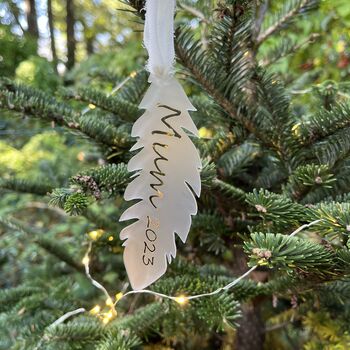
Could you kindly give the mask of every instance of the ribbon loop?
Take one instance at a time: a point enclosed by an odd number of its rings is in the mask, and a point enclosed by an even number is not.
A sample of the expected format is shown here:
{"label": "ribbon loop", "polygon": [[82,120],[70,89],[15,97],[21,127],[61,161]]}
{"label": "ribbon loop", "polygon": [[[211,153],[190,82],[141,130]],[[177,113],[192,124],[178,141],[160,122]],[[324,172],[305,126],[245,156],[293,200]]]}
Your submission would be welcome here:
{"label": "ribbon loop", "polygon": [[173,74],[173,67],[175,59],[174,38],[174,19],[176,0],[146,0],[146,15],[144,33],[144,44],[148,52],[149,58],[147,68],[150,73],[156,77],[165,77]]}

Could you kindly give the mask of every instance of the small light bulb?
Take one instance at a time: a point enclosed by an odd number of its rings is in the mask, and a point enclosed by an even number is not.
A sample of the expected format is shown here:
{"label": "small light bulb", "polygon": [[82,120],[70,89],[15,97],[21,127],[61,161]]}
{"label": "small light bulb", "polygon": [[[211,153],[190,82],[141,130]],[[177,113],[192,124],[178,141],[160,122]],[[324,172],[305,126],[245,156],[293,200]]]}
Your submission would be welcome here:
{"label": "small light bulb", "polygon": [[80,161],[84,161],[85,157],[85,153],[83,152],[79,152],[77,156],[77,159]]}
{"label": "small light bulb", "polygon": [[117,316],[117,312],[113,310],[111,310],[107,313],[103,315],[105,316],[102,318],[102,322],[105,324],[109,323],[113,318]]}
{"label": "small light bulb", "polygon": [[101,307],[98,305],[95,306],[95,307],[90,310],[90,313],[94,315],[98,314],[101,310]]}
{"label": "small light bulb", "polygon": [[97,238],[97,232],[95,231],[91,231],[89,234],[90,238],[94,240],[98,239]]}
{"label": "small light bulb", "polygon": [[108,241],[113,241],[114,239],[114,237],[113,236],[109,236],[108,239]]}
{"label": "small light bulb", "polygon": [[117,293],[115,297],[116,299],[116,301],[118,301],[123,297],[123,293],[122,292],[118,292],[120,293]]}
{"label": "small light bulb", "polygon": [[89,257],[88,256],[84,256],[84,258],[82,260],[82,264],[84,265],[88,265],[90,261]]}
{"label": "small light bulb", "polygon": [[205,127],[201,127],[198,132],[200,138],[212,138],[213,136],[213,134],[212,130],[209,129]]}
{"label": "small light bulb", "polygon": [[181,295],[177,297],[176,296],[175,300],[178,304],[183,305],[187,303],[188,302],[188,298],[184,295]]}
{"label": "small light bulb", "polygon": [[111,298],[108,298],[106,301],[106,305],[110,307],[114,305],[114,304]]}
{"label": "small light bulb", "polygon": [[104,317],[102,320],[103,324],[105,324],[109,323],[110,319],[108,317]]}
{"label": "small light bulb", "polygon": [[88,234],[89,236],[92,240],[96,240],[100,238],[103,235],[104,231],[105,230],[99,229],[98,230],[94,230],[89,232]]}

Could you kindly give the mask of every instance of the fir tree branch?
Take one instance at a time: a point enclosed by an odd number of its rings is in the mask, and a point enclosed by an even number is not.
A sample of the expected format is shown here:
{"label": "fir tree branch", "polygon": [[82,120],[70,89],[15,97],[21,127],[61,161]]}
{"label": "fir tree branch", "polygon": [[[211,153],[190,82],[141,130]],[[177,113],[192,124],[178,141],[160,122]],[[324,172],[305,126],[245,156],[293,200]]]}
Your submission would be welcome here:
{"label": "fir tree branch", "polygon": [[42,119],[52,121],[60,125],[67,125],[70,123],[74,124],[74,121],[77,115],[70,107],[57,101],[42,91],[24,86],[25,85],[16,84],[8,79],[0,79],[0,107],[34,116]]}
{"label": "fir tree branch", "polygon": [[290,227],[292,225],[296,225],[300,222],[306,219],[305,208],[301,205],[293,201],[286,196],[260,189],[260,191],[256,190],[246,195],[246,202],[250,205],[255,207],[257,215],[259,215],[265,222],[269,222],[273,225],[277,225],[282,228]]}
{"label": "fir tree branch", "polygon": [[108,95],[105,93],[96,89],[88,88],[80,88],[76,91],[65,91],[65,98],[73,98],[78,101],[82,101],[87,102],[106,111],[111,112],[121,117],[125,120],[135,120],[139,113],[138,105],[132,103],[117,96]]}
{"label": "fir tree branch", "polygon": [[48,210],[55,212],[57,215],[62,216],[66,216],[66,212],[63,210],[59,208],[54,208],[50,206],[46,203],[40,202],[27,202],[24,207],[29,209],[33,209]]}
{"label": "fir tree branch", "polygon": [[38,236],[38,237],[34,239],[34,242],[44,249],[49,253],[59,259],[59,260],[64,262],[69,266],[73,268],[77,271],[83,274],[84,270],[84,269],[81,263],[72,257],[72,255],[68,253],[68,247],[61,244],[57,244],[57,242],[52,239],[47,238],[42,236]]}
{"label": "fir tree branch", "polygon": [[248,131],[254,135],[266,145],[271,148],[275,149],[275,145],[271,141],[266,135],[262,133],[250,119],[238,112],[233,103],[216,88],[214,81],[208,79],[202,70],[202,63],[205,59],[205,55],[204,52],[199,52],[198,44],[191,42],[191,49],[188,46],[192,38],[188,38],[188,32],[183,32],[177,35],[177,39],[175,42],[175,46],[178,59],[180,60],[183,66],[189,70],[198,83],[200,83],[206,91],[223,109],[230,117],[237,121]]}
{"label": "fir tree branch", "polygon": [[276,22],[262,33],[259,34],[256,40],[257,45],[259,45],[269,37],[277,31],[280,30],[283,25],[291,19],[297,14],[305,7],[309,4],[310,0],[302,0],[298,5],[291,9],[287,12]]}
{"label": "fir tree branch", "polygon": [[294,170],[292,174],[289,176],[288,181],[284,188],[283,192],[298,201],[300,201],[308,195],[312,191],[318,188],[331,189],[333,184],[336,180],[333,173],[330,170],[329,166],[325,165],[308,164],[304,166],[300,166]]}
{"label": "fir tree branch", "polygon": [[113,221],[113,219],[107,216],[102,212],[101,211],[97,212],[88,207],[82,214],[88,221],[95,224],[98,228],[102,228],[102,229],[114,232],[118,232],[120,228],[117,223],[117,222]]}
{"label": "fir tree branch", "polygon": [[215,179],[213,182],[214,187],[216,187],[220,189],[225,195],[236,200],[242,201],[244,202],[246,195],[246,194],[242,189],[235,187],[234,186],[219,179]]}
{"label": "fir tree branch", "polygon": [[52,188],[49,184],[47,184],[40,182],[35,182],[23,179],[10,178],[8,179],[0,179],[0,187],[1,189],[13,191],[23,193],[29,193],[44,196],[51,192]]}
{"label": "fir tree branch", "polygon": [[256,142],[251,142],[248,140],[242,144],[235,147],[231,147],[228,151],[221,156],[217,163],[220,170],[220,174],[224,177],[228,178],[236,175],[236,176],[242,172],[261,156],[261,149]]}
{"label": "fir tree branch", "polygon": [[13,307],[13,304],[15,304],[20,300],[24,299],[24,298],[32,295],[41,292],[41,288],[33,286],[21,285],[21,286],[5,289],[0,290],[0,313],[6,312],[7,311]]}
{"label": "fir tree branch", "polygon": [[37,244],[48,252],[56,257],[60,260],[65,262],[67,265],[72,267],[76,270],[80,272],[84,272],[84,269],[80,262],[78,262],[66,251],[68,251],[67,247],[62,246],[62,244],[51,239],[47,238],[41,233],[39,234],[37,230],[33,230],[33,229],[27,226],[20,221],[14,218],[0,218],[0,224],[1,224],[9,228],[9,229],[19,231],[32,238],[33,242]]}
{"label": "fir tree branch", "polygon": [[73,185],[78,185],[85,191],[92,194],[96,199],[100,199],[103,191],[109,196],[115,196],[120,193],[125,187],[129,181],[130,177],[130,174],[127,170],[127,166],[122,163],[116,164],[110,164],[103,166],[84,171],[70,178],[70,183]]}
{"label": "fir tree branch", "polygon": [[258,10],[258,15],[255,21],[254,30],[254,36],[255,38],[258,37],[259,33],[260,33],[262,24],[264,20],[266,13],[269,7],[269,0],[264,0],[260,6]]}
{"label": "fir tree branch", "polygon": [[36,350],[43,349],[42,345],[46,343],[53,344],[57,347],[68,344],[68,346],[76,343],[80,344],[80,348],[84,348],[81,345],[85,346],[103,338],[104,332],[102,325],[98,324],[99,320],[86,319],[82,319],[79,323],[76,319],[66,324],[62,323],[52,326],[47,326],[44,332],[44,335]]}
{"label": "fir tree branch", "polygon": [[129,134],[126,132],[124,127],[119,129],[117,128],[105,118],[92,113],[81,115],[65,104],[56,100],[54,98],[39,90],[16,84],[7,79],[0,80],[0,108],[4,108],[26,114],[38,118],[50,121],[77,131],[88,136],[97,142],[115,149],[128,149],[131,145],[132,141]]}
{"label": "fir tree branch", "polygon": [[268,266],[289,269],[297,267],[304,270],[312,269],[314,273],[321,273],[326,272],[331,269],[334,256],[331,252],[327,250],[324,246],[317,244],[295,237],[286,236],[281,234],[261,233],[253,233],[251,236],[251,241],[245,243],[244,245],[245,251],[251,256],[250,267],[258,263],[262,265],[266,264]]}
{"label": "fir tree branch", "polygon": [[294,125],[293,130],[292,130],[295,134],[305,146],[312,144],[318,141],[326,139],[326,137],[336,133],[337,131],[341,131],[350,128],[350,103],[340,103],[333,106],[331,110],[327,110],[322,108],[316,113],[304,120]]}
{"label": "fir tree branch", "polygon": [[297,52],[303,47],[315,42],[321,35],[318,33],[313,33],[303,40],[303,41],[295,43],[288,42],[287,44],[282,42],[282,47],[275,48],[275,50],[267,57],[261,61],[259,63],[261,67],[266,67],[271,65],[275,63],[282,58],[283,58],[293,53]]}

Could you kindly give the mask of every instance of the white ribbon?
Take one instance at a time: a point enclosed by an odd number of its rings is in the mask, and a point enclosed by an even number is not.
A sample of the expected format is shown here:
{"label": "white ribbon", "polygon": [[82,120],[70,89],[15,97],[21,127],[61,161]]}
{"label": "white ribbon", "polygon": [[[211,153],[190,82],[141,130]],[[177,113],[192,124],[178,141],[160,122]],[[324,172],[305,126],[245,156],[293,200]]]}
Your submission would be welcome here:
{"label": "white ribbon", "polygon": [[148,52],[149,58],[147,68],[150,73],[157,78],[171,76],[173,73],[173,67],[175,59],[174,40],[174,19],[176,0],[146,0],[146,15],[144,31],[144,44]]}

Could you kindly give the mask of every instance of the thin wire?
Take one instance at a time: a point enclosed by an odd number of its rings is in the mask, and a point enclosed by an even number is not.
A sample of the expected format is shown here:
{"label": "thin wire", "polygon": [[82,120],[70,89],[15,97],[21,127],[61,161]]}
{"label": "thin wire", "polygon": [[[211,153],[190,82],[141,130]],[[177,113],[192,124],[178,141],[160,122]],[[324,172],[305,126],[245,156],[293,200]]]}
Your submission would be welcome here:
{"label": "thin wire", "polygon": [[94,241],[90,241],[89,244],[88,249],[83,259],[83,263],[85,268],[85,274],[95,287],[103,291],[108,301],[111,301],[109,307],[110,305],[114,314],[117,314],[114,303],[112,303],[112,299],[106,288],[100,283],[94,279],[93,278],[90,273],[90,269],[89,264],[90,260],[89,256],[91,252],[92,246],[92,242]]}
{"label": "thin wire", "polygon": [[114,305],[116,305],[120,300],[129,295],[134,294],[142,294],[140,293],[146,294],[150,294],[164,298],[170,299],[172,300],[176,300],[177,297],[172,296],[157,292],[156,292],[149,290],[146,289],[142,290],[133,290],[126,293],[120,298],[116,301],[115,301]]}
{"label": "thin wire", "polygon": [[108,95],[109,96],[113,95],[117,92],[130,80],[135,78],[142,70],[136,70],[138,71],[134,71],[127,77],[122,81],[117,84]]}
{"label": "thin wire", "polygon": [[[221,287],[211,292],[205,293],[189,296],[184,296],[185,300],[191,300],[210,296],[215,295],[221,292],[222,291],[230,289],[240,281],[246,277],[258,267],[258,265],[256,265],[247,271],[242,275],[223,287]],[[150,294],[164,298],[172,300],[177,301],[179,300],[179,296],[174,296],[168,295],[150,290],[145,289],[143,290],[136,290],[130,291],[126,293],[115,302],[114,305],[116,305],[120,300],[129,295],[134,294]]]}
{"label": "thin wire", "polygon": [[[68,319],[69,318],[78,314],[86,312],[85,308],[80,308],[66,313],[59,318],[47,327],[48,328],[56,326],[62,323]],[[43,342],[48,341],[48,338],[45,334],[40,340],[34,349],[35,350],[39,350],[41,347],[43,343]]]}
{"label": "thin wire", "polygon": [[306,228],[307,228],[318,223],[322,221],[322,219],[317,219],[319,220],[316,220],[308,224],[305,224],[301,226],[296,230],[289,235],[289,237],[293,237],[294,236],[298,233]]}
{"label": "thin wire", "polygon": [[258,266],[259,265],[254,265],[253,267],[241,276],[226,286],[222,288],[225,290],[226,290],[232,287],[237,284],[237,283],[243,279],[256,269]]}
{"label": "thin wire", "polygon": [[[255,265],[243,274],[226,285],[215,290],[211,292],[196,295],[188,296],[184,296],[185,300],[191,300],[210,296],[215,295],[223,291],[230,289],[243,279],[252,273],[259,265]],[[129,295],[134,294],[149,294],[176,301],[179,301],[179,296],[175,296],[169,295],[164,294],[145,289],[146,290],[136,290],[130,291],[122,295],[119,299],[115,301],[114,306],[121,300]],[[290,234],[289,237],[293,237],[301,231],[305,229],[322,221],[323,220],[319,219],[308,224],[304,224]]]}
{"label": "thin wire", "polygon": [[[218,294],[231,288],[253,272],[259,265],[255,265],[243,274],[226,285],[215,290],[211,292],[200,294],[188,296],[183,296],[182,300],[186,301],[210,296]],[[174,301],[179,302],[180,296],[176,296],[168,295],[161,293],[145,289],[146,290],[133,290],[128,292],[124,294],[113,303],[109,305],[114,313],[117,314],[115,307],[119,301],[128,296],[134,294],[149,294],[163,298],[169,299]],[[93,241],[90,241],[87,251],[84,256],[83,263],[85,267],[85,273],[88,278],[94,286],[103,291],[108,300],[112,300],[112,299],[105,287],[101,284],[92,278],[90,273],[89,262],[90,261],[89,256],[91,252],[92,246]],[[77,314],[82,313],[87,311],[82,308],[76,310],[69,312],[65,314],[55,321],[51,326],[59,324],[63,322],[67,319]],[[301,231],[322,221],[322,219],[318,219],[308,224],[304,224],[290,234],[289,237],[293,237],[294,236]]]}
{"label": "thin wire", "polygon": [[84,312],[86,311],[85,308],[80,308],[73,311],[68,312],[59,318],[48,327],[53,327],[64,322],[64,321],[73,316]]}

